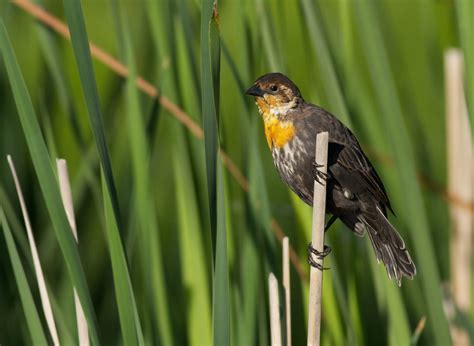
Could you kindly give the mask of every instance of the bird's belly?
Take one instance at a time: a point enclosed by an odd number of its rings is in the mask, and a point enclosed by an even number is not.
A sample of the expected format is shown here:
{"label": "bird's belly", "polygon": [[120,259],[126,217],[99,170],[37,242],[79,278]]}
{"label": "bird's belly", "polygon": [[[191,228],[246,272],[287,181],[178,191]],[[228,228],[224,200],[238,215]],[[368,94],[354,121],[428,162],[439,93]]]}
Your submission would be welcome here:
{"label": "bird's belly", "polygon": [[296,138],[286,144],[281,148],[273,148],[272,153],[275,166],[282,180],[307,204],[312,205],[313,186],[312,162],[314,159],[314,155],[312,156],[307,152],[302,141]]}

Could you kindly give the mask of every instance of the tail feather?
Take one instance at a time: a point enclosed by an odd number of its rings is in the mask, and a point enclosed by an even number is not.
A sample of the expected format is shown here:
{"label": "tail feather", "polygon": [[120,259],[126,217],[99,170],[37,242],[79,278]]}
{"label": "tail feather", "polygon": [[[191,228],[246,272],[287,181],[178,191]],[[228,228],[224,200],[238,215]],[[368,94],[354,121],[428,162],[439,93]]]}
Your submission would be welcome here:
{"label": "tail feather", "polygon": [[394,278],[399,286],[401,286],[401,280],[403,276],[412,279],[416,274],[416,268],[402,238],[396,230],[390,223],[379,207],[372,213],[365,213],[358,218],[364,224],[374,249],[376,257],[378,262],[382,261],[386,268],[387,273],[390,279]]}

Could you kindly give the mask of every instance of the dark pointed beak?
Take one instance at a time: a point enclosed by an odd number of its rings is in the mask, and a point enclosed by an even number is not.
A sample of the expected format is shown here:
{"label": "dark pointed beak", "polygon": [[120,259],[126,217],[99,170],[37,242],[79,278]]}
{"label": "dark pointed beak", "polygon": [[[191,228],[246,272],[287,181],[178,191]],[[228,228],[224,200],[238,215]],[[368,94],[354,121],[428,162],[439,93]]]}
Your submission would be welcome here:
{"label": "dark pointed beak", "polygon": [[264,93],[262,89],[256,84],[255,84],[247,90],[246,91],[245,93],[248,95],[254,96],[263,97]]}

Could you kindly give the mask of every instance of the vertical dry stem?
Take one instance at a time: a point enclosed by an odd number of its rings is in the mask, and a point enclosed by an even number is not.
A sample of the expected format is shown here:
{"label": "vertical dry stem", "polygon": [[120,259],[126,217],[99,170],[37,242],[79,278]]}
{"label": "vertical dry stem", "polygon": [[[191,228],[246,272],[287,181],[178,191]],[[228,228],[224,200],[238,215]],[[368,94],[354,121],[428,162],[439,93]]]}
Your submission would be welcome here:
{"label": "vertical dry stem", "polygon": [[[473,200],[473,148],[463,84],[464,75],[463,70],[463,56],[461,51],[457,49],[450,49],[445,54],[445,71],[446,115],[448,167],[448,193],[458,196],[462,201],[469,202]],[[472,226],[473,218],[472,213],[451,203],[450,207],[451,223],[451,242],[450,246],[451,260],[451,287],[455,303],[462,311],[469,311],[471,304],[470,290],[471,274],[470,267],[472,248]],[[460,345],[469,343],[467,334],[459,330],[452,328],[454,342]]]}
{"label": "vertical dry stem", "polygon": [[274,274],[270,272],[268,281],[269,287],[270,316],[271,338],[271,346],[282,346],[281,333],[280,313],[279,306],[278,282]]}
{"label": "vertical dry stem", "polygon": [[[57,168],[61,195],[63,203],[71,229],[76,242],[78,242],[77,228],[76,225],[70,185],[66,161],[63,159],[57,159]],[[74,296],[76,312],[76,317],[79,340],[79,345],[84,346],[89,346],[89,339],[87,323],[83,310],[75,289],[74,290]]]}
{"label": "vertical dry stem", "polygon": [[14,164],[10,155],[6,155],[14,181],[22,212],[29,242],[36,276],[37,278],[41,301],[48,328],[54,345],[59,345],[59,340],[56,327],[52,309],[48,294],[43,272],[40,261],[28,213],[19,181]]}
{"label": "vertical dry stem", "polygon": [[[307,345],[320,345],[321,312],[322,302],[322,271],[311,266],[308,318],[308,332]],[[319,251],[323,251],[324,245],[324,227],[325,215],[326,193],[326,184],[322,184],[315,181],[314,184],[313,207],[312,236],[312,246]],[[328,139],[328,132],[318,133],[316,138],[315,159],[316,164],[324,166],[317,168],[323,173],[327,173]],[[322,265],[323,261],[315,258]]]}
{"label": "vertical dry stem", "polygon": [[290,276],[289,245],[289,241],[288,237],[284,237],[282,242],[283,260],[283,284],[285,296],[286,323],[286,345],[291,346],[291,303],[290,299],[291,295],[290,286]]}

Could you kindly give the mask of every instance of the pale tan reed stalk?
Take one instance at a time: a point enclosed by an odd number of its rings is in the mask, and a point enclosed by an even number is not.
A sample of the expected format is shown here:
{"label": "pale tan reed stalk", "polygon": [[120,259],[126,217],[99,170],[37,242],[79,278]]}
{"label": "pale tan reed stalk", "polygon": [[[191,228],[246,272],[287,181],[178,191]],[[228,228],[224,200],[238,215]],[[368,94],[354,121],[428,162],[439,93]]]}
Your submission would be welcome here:
{"label": "pale tan reed stalk", "polygon": [[[66,160],[62,159],[56,159],[58,173],[61,197],[73,235],[78,244],[78,240],[77,229],[73,205],[72,196],[69,178]],[[75,289],[74,290],[74,295],[76,314],[76,319],[78,331],[79,345],[84,346],[90,345],[87,323],[79,298]]]}
{"label": "pale tan reed stalk", "polygon": [[279,307],[279,303],[278,282],[274,274],[270,272],[268,281],[269,287],[269,298],[270,316],[271,338],[271,346],[282,346],[281,331],[280,312]]}
{"label": "pale tan reed stalk", "polygon": [[42,306],[49,331],[54,345],[60,345],[52,309],[46,285],[43,272],[40,261],[28,213],[19,181],[13,161],[10,155],[6,155],[14,181],[24,220],[33,261],[34,267],[39,289]]}
{"label": "pale tan reed stalk", "polygon": [[[447,146],[448,180],[448,192],[459,197],[462,201],[469,202],[473,201],[473,146],[463,84],[464,78],[464,65],[462,52],[458,49],[450,49],[445,54],[445,77]],[[451,241],[450,245],[451,263],[451,286],[454,302],[463,312],[468,312],[471,305],[471,271],[472,241],[472,229],[473,215],[469,211],[451,203],[450,207],[451,225]],[[469,339],[466,332],[452,327],[453,341],[458,345],[469,345]]]}
{"label": "pale tan reed stalk", "polygon": [[[322,270],[311,267],[310,278],[309,304],[308,313],[308,332],[307,345],[320,345],[321,314],[322,302],[322,284],[323,274]],[[326,184],[314,181],[313,208],[312,233],[312,247],[319,251],[323,251],[324,247],[324,228],[325,216],[326,194]],[[328,139],[328,132],[323,132],[316,135],[315,162],[319,165],[323,165],[318,169],[323,173],[327,173]],[[323,266],[323,260],[313,258],[318,262]]]}
{"label": "pale tan reed stalk", "polygon": [[282,251],[283,257],[282,255],[283,280],[283,284],[285,296],[286,328],[286,345],[291,346],[291,298],[290,271],[289,248],[289,238],[284,236],[282,243]]}

